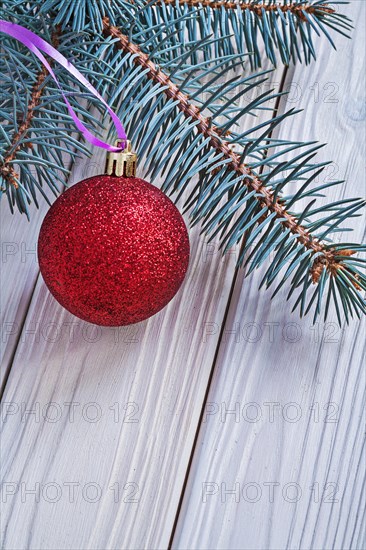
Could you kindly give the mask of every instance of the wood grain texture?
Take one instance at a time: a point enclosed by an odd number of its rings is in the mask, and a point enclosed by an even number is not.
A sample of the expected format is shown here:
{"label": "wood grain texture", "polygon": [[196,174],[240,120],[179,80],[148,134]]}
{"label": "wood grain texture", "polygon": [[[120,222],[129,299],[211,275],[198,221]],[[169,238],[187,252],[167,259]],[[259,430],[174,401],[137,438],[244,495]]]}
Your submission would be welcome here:
{"label": "wood grain texture", "polygon": [[1,341],[0,346],[0,388],[3,388],[20,335],[27,311],[34,289],[38,273],[38,264],[36,254],[36,248],[39,229],[43,218],[49,206],[43,201],[39,210],[32,208],[32,223],[28,221],[25,215],[21,215],[17,212],[12,216],[7,201],[3,200],[0,205],[1,263],[0,268],[1,272],[0,305]]}
{"label": "wood grain texture", "polygon": [[[173,545],[177,549],[365,549],[365,492],[364,414],[365,396],[364,346],[365,323],[356,321],[340,330],[334,313],[326,325],[321,321],[313,327],[310,318],[300,321],[295,314],[290,315],[284,291],[271,302],[269,293],[257,291],[263,270],[246,280],[240,275],[236,284],[217,360]],[[329,198],[362,195],[364,188],[365,69],[363,56],[359,55],[364,41],[365,3],[356,1],[348,8],[354,17],[356,26],[352,43],[340,40],[338,51],[330,53],[327,43],[321,46],[316,63],[307,68],[299,67],[289,72],[287,82],[294,100],[296,90],[302,97],[296,105],[306,110],[282,128],[280,136],[292,139],[316,139],[329,143],[321,156],[337,160],[326,177],[348,180],[346,184],[329,194]],[[354,239],[363,239],[363,222],[356,219]]]}
{"label": "wood grain texture", "polygon": [[[37,254],[37,245],[39,230],[49,206],[42,196],[38,196],[39,204],[38,209],[33,202],[29,207],[31,222],[24,214],[20,215],[16,209],[12,215],[7,199],[2,199],[0,206],[0,226],[1,256],[0,273],[2,282],[0,290],[0,321],[1,331],[0,354],[0,396],[2,394],[12,363],[17,346],[22,333],[22,329],[33,294],[39,273]],[[55,196],[46,185],[44,191],[50,202],[54,202]],[[64,153],[65,165],[71,169],[71,162],[69,156]]]}
{"label": "wood grain texture", "polygon": [[[210,319],[218,326],[223,320],[234,276],[235,252],[222,259],[216,245],[208,244],[196,229],[190,232],[191,256],[189,272],[179,293],[167,308],[151,319],[135,326],[118,329],[99,328],[80,321],[61,308],[49,294],[40,278],[37,284],[7,384],[3,402],[4,421],[2,435],[4,511],[2,522],[2,547],[7,549],[122,548],[134,549],[167,547],[171,535],[219,336],[218,332],[207,342],[202,339],[205,319]],[[89,173],[82,173],[82,166],[76,167],[71,179],[75,181],[102,171],[102,153],[96,152],[93,158],[85,163]],[[247,118],[242,127],[247,129],[252,120]]]}

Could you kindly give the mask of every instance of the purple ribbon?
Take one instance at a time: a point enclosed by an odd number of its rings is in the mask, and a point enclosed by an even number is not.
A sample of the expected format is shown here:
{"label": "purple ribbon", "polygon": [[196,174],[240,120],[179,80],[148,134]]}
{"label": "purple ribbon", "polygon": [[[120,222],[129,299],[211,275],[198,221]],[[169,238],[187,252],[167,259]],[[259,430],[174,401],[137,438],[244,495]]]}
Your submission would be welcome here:
{"label": "purple ribbon", "polygon": [[[50,44],[29,30],[19,25],[4,20],[0,20],[0,31],[11,36],[26,46],[31,51],[35,54],[47,69],[55,82],[60,91],[67,106],[69,112],[76,126],[85,138],[88,141],[93,145],[103,148],[111,152],[120,152],[125,148],[127,137],[123,126],[117,115],[113,111],[102,97],[97,91],[88,81],[71,63]],[[91,93],[99,99],[104,104],[110,115],[115,125],[117,133],[118,139],[125,143],[120,147],[112,146],[94,136],[85,126],[75,113],[61,87],[53,70],[41,51],[47,54],[56,61],[85,86],[89,89]]]}

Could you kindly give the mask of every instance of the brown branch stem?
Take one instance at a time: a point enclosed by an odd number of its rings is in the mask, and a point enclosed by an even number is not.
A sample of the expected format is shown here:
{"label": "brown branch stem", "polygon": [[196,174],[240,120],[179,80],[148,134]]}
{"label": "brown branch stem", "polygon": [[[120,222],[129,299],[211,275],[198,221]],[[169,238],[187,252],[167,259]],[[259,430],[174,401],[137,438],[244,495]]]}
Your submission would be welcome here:
{"label": "brown branch stem", "polygon": [[[48,74],[47,68],[43,67],[40,71],[32,88],[32,91],[29,103],[27,107],[27,113],[23,121],[14,135],[10,146],[5,154],[3,163],[0,166],[0,174],[12,185],[17,189],[18,185],[16,178],[19,176],[10,163],[15,159],[17,154],[22,146],[21,140],[31,127],[31,123],[34,117],[36,110],[40,103],[44,88],[43,89],[43,84]],[[52,35],[52,43],[55,48],[59,46],[60,27],[58,26]]]}
{"label": "brown branch stem", "polygon": [[[179,6],[180,5],[187,5],[191,7],[208,7],[212,9],[219,9],[223,8],[227,10],[237,10],[239,8],[244,11],[249,11],[254,13],[260,17],[263,15],[263,10],[266,12],[278,12],[280,11],[284,13],[290,12],[306,22],[306,18],[304,12],[308,14],[331,14],[336,12],[329,4],[325,4],[316,6],[309,4],[299,4],[295,3],[287,4],[268,4],[250,3],[239,0],[240,1],[221,0],[217,1],[213,0],[178,0]],[[175,5],[177,0],[158,0],[159,4],[163,3],[167,5]]]}

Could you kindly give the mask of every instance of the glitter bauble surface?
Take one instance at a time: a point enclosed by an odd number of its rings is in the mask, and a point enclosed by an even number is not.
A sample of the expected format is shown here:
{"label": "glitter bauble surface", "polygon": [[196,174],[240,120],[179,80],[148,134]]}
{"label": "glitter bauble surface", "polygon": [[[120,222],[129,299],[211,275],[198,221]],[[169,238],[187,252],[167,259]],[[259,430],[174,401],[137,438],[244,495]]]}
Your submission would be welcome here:
{"label": "glitter bauble surface", "polygon": [[62,306],[77,317],[95,324],[107,326],[121,326],[139,322],[157,313],[174,297],[183,280],[189,263],[189,241],[186,227],[180,213],[170,199],[157,188],[141,179],[101,175],[86,179],[71,187],[58,198],[45,216],[40,232],[38,244],[38,256],[41,273],[49,290]]}

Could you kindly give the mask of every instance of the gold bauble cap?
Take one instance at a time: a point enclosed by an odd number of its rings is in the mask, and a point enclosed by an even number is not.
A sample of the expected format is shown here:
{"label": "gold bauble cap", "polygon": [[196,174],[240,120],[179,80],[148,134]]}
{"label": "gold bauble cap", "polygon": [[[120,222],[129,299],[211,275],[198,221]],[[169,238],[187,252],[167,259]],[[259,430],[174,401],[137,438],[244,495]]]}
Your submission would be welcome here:
{"label": "gold bauble cap", "polygon": [[[106,169],[106,174],[119,177],[123,176],[126,177],[134,177],[136,174],[137,154],[132,151],[132,147],[131,142],[127,140],[125,148],[120,152],[107,152]],[[121,146],[122,140],[116,140],[115,145],[116,147]]]}

